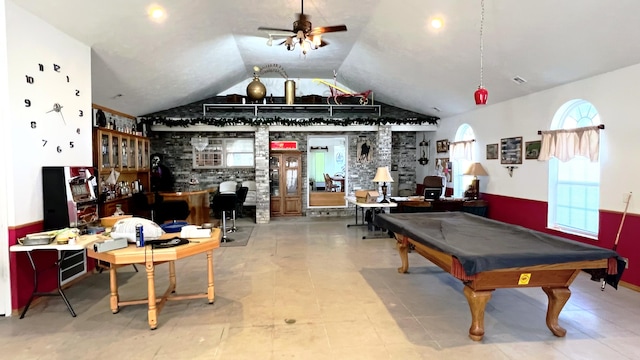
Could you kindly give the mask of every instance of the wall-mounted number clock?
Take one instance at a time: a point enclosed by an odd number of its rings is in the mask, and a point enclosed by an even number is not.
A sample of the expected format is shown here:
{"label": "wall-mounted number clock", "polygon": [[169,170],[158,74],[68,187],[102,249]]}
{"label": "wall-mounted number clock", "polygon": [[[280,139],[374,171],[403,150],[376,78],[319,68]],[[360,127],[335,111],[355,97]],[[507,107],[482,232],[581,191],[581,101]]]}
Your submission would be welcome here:
{"label": "wall-mounted number clock", "polygon": [[74,84],[74,78],[61,65],[54,63],[40,63],[34,65],[32,71],[24,75],[26,93],[24,100],[24,106],[28,114],[28,124],[43,149],[61,153],[75,148],[81,132],[80,125],[86,113],[82,107],[84,92]]}

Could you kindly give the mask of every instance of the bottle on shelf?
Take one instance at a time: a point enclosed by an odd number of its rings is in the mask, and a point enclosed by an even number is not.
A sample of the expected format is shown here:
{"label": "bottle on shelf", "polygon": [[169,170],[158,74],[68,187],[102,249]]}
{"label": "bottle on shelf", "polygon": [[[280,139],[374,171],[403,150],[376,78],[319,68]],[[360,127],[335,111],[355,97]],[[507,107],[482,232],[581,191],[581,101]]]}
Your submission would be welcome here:
{"label": "bottle on shelf", "polygon": [[116,204],[116,209],[113,215],[114,216],[118,216],[125,215],[124,211],[122,209],[122,205],[120,204]]}

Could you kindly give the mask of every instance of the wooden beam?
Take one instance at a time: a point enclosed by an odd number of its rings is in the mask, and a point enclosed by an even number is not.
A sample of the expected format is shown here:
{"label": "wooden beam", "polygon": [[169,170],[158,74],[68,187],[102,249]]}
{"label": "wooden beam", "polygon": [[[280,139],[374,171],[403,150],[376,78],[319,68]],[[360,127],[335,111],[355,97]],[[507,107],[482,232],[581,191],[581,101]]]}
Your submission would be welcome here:
{"label": "wooden beam", "polygon": [[92,108],[97,109],[104,110],[102,111],[108,112],[112,114],[128,118],[133,120],[137,120],[137,117],[120,112],[103,106],[95,104],[92,103]]}

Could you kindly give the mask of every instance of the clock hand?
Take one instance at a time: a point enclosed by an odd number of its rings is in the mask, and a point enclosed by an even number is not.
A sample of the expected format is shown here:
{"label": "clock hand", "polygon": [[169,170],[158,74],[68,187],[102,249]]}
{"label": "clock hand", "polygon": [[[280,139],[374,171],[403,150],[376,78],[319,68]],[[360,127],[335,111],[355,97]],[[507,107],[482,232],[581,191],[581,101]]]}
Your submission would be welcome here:
{"label": "clock hand", "polygon": [[57,112],[61,112],[61,109],[64,107],[58,103],[54,103],[53,108],[45,113],[49,113],[53,111]]}

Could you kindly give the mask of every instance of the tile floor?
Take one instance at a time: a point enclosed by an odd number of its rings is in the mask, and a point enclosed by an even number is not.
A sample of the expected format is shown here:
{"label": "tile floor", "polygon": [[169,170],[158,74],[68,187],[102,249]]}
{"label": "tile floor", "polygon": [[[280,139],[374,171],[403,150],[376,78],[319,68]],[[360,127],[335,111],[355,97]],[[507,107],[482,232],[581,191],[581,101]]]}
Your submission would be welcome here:
{"label": "tile floor", "polygon": [[[158,317],[159,327],[153,331],[148,329],[146,309],[144,305],[123,307],[117,315],[109,310],[109,281],[107,273],[96,274],[70,287],[66,292],[78,316],[72,319],[60,298],[48,298],[31,308],[23,320],[15,316],[0,319],[1,358],[6,359],[329,359],[634,359],[640,358],[640,294],[625,288],[600,290],[600,284],[589,280],[586,274],[579,275],[572,287],[572,296],[561,314],[560,322],[568,331],[566,338],[555,338],[545,326],[546,296],[540,289],[497,289],[488,305],[485,318],[486,334],[482,342],[474,342],[466,336],[471,319],[461,283],[415,253],[410,254],[410,274],[397,274],[400,258],[391,239],[361,239],[367,228],[344,226],[352,219],[296,219],[274,219],[269,225],[257,225],[247,246],[222,248],[215,251],[216,301],[212,306],[201,299],[168,303]],[[206,287],[205,256],[199,255],[177,262],[178,292],[198,292]],[[147,293],[145,272],[135,273],[131,267],[120,270],[121,297],[142,297]],[[167,265],[159,267],[158,292],[166,288]]]}

